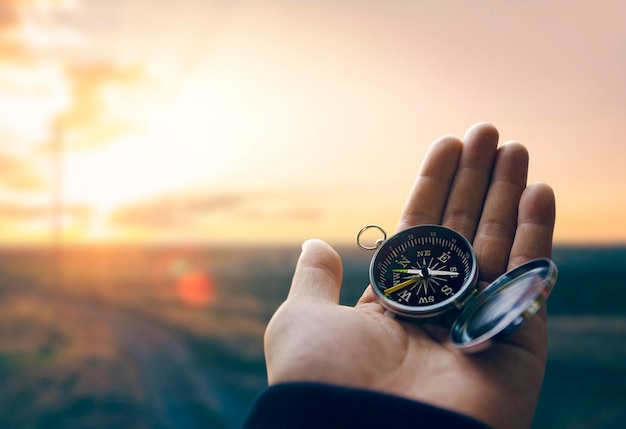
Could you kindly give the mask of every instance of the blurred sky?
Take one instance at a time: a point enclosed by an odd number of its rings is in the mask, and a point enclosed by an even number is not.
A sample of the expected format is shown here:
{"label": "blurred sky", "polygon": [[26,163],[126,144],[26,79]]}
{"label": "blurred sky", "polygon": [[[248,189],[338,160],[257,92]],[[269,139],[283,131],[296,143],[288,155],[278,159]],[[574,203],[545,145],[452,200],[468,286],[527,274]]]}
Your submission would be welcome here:
{"label": "blurred sky", "polygon": [[[558,194],[557,243],[626,243],[626,161],[626,2],[619,0],[594,2],[486,0],[479,2],[444,0],[302,0],[298,1],[154,0],[0,0],[0,243],[49,243],[54,189],[61,183],[64,242],[112,241],[238,243],[295,243],[314,236],[336,243],[350,242],[361,225],[377,222],[392,231],[426,149],[433,139],[448,132],[460,136],[476,121],[490,121],[498,127],[503,141],[513,139],[523,142],[531,152],[530,182],[548,181]],[[61,146],[61,181],[55,179],[55,150]]]}

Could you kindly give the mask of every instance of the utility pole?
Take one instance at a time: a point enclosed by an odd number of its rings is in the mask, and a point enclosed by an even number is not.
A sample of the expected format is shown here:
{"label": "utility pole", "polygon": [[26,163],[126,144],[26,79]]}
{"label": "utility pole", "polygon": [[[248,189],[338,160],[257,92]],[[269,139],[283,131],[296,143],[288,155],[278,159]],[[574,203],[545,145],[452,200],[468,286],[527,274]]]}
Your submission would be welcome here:
{"label": "utility pole", "polygon": [[58,290],[60,288],[62,280],[62,262],[63,218],[63,161],[62,156],[63,136],[61,119],[57,118],[54,122],[51,150],[52,164],[52,187],[51,210],[51,264],[50,279],[53,287]]}

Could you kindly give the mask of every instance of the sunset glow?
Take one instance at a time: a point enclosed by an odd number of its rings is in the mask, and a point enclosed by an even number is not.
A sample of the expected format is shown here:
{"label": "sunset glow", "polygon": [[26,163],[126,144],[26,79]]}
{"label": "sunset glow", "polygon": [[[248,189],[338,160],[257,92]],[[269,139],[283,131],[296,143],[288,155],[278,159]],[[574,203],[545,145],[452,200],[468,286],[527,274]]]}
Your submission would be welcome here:
{"label": "sunset glow", "polygon": [[624,136],[626,132],[626,30],[621,22],[626,6],[615,0],[588,7],[564,1],[532,4],[494,1],[473,5],[458,1],[416,3],[396,1],[364,5],[358,2],[207,1],[153,2],[146,0],[87,1],[11,0],[0,5],[0,243],[50,243],[55,198],[60,198],[65,243],[96,242],[296,243],[313,236],[345,244],[363,224],[376,222],[392,230],[429,142],[444,134],[462,135],[474,122],[491,121],[500,129],[503,142],[512,138],[525,144],[531,152],[530,181],[546,181],[555,188],[558,207],[556,242],[619,243],[626,241],[626,203],[619,198],[626,183]]}

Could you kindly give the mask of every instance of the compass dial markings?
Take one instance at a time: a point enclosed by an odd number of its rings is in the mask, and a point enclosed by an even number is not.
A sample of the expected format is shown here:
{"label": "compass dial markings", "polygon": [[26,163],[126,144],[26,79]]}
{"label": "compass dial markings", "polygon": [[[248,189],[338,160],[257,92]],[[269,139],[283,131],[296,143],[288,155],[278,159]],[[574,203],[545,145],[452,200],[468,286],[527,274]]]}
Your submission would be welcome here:
{"label": "compass dial markings", "polygon": [[371,273],[375,290],[387,300],[398,303],[407,308],[431,307],[437,303],[447,301],[466,289],[465,284],[473,280],[470,258],[471,247],[459,234],[444,227],[432,226],[413,227],[413,228],[397,234],[385,243],[375,256],[377,263]]}

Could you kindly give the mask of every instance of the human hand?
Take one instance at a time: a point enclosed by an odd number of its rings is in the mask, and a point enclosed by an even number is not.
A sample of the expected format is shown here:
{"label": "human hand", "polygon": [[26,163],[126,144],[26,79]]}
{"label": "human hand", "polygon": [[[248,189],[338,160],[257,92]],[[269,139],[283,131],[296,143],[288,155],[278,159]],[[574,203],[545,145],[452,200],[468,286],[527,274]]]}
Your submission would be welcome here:
{"label": "human hand", "polygon": [[[265,348],[269,384],[299,381],[312,381],[379,391],[410,398],[471,416],[497,428],[528,428],[532,421],[543,377],[547,353],[545,308],[530,319],[514,334],[479,354],[467,355],[455,348],[432,326],[402,321],[386,316],[369,286],[354,307],[338,306],[342,275],[341,259],[331,247],[318,239],[304,243],[288,297],[269,323],[265,337]],[[546,184],[526,185],[528,154],[521,144],[509,143],[497,148],[498,132],[492,125],[478,124],[469,130],[463,141],[450,136],[442,137],[431,146],[401,215],[398,230],[421,224],[442,224],[464,235],[473,245],[480,268],[479,287],[484,287],[504,272],[534,258],[550,256],[555,216],[554,194]]]}

